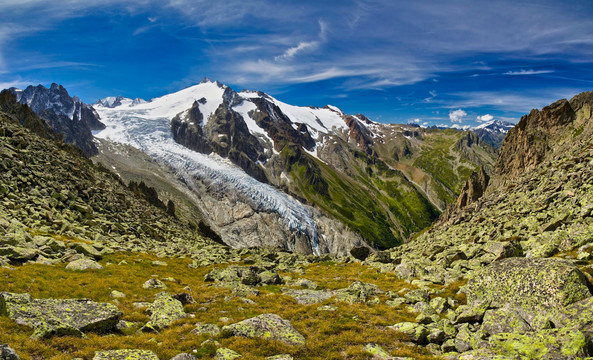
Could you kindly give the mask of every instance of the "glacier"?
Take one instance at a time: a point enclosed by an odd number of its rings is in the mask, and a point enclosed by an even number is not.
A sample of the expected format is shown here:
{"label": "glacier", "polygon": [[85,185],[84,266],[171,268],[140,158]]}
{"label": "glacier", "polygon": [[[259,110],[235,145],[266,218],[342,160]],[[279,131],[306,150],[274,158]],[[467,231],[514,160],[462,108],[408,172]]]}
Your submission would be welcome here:
{"label": "glacier", "polygon": [[197,179],[226,193],[233,193],[242,201],[248,204],[257,212],[276,213],[281,217],[289,230],[298,236],[304,235],[309,241],[314,254],[319,254],[319,236],[312,212],[297,200],[269,185],[259,182],[226,159],[214,154],[204,154],[193,151],[175,142],[170,129],[170,119],[190,107],[194,102],[206,97],[208,110],[204,115],[205,120],[222,102],[222,92],[213,87],[222,88],[216,83],[203,83],[172,94],[140,104],[134,104],[130,101],[123,101],[122,105],[111,108],[98,103],[93,106],[106,126],[104,130],[94,132],[95,137],[132,146],[144,152],[157,161],[165,164],[170,167],[190,186]]}

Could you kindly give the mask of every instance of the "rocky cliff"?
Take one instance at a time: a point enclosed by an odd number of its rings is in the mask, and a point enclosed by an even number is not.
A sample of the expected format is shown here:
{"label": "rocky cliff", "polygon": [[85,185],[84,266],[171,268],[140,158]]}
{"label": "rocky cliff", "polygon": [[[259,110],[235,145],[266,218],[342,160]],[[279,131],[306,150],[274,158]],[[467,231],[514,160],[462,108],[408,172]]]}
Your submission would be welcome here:
{"label": "rocky cliff", "polygon": [[97,113],[90,105],[84,104],[81,100],[76,97],[71,97],[63,86],[53,83],[49,89],[41,85],[35,86],[29,86],[23,90],[12,88],[9,90],[14,93],[18,102],[22,104],[26,104],[50,125],[50,126],[57,134],[62,134],[65,142],[75,145],[82,149],[88,156],[97,155],[97,150],[92,141],[93,137],[91,131],[104,129],[105,127],[101,122]]}

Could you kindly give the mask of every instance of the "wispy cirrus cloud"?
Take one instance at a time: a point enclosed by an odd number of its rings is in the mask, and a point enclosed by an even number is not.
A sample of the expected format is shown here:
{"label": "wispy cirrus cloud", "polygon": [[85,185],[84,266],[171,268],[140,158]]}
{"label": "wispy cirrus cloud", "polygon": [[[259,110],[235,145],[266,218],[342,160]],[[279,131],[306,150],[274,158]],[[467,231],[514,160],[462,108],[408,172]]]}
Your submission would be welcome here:
{"label": "wispy cirrus cloud", "polygon": [[529,70],[522,69],[518,71],[508,71],[504,73],[503,74],[503,75],[516,76],[522,76],[537,75],[553,73],[555,71],[553,70],[533,70],[531,69]]}

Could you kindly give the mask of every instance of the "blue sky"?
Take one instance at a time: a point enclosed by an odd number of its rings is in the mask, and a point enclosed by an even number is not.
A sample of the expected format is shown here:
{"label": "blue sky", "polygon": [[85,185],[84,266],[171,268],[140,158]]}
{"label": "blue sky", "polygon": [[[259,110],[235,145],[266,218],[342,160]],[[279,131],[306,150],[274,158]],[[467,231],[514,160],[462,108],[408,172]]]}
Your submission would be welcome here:
{"label": "blue sky", "polygon": [[593,1],[421,0],[319,0],[315,1],[229,0],[224,1],[202,0],[60,0],[0,0],[0,88],[57,82],[89,104],[102,97],[119,95],[149,99],[198,83],[205,76],[226,84],[237,90],[248,89],[264,91],[283,101],[298,105],[336,105],[348,113],[363,113],[375,121],[400,123],[417,122],[428,125],[469,126],[490,119],[516,120],[533,108],[540,108],[560,98],[569,98],[582,91],[593,90]]}

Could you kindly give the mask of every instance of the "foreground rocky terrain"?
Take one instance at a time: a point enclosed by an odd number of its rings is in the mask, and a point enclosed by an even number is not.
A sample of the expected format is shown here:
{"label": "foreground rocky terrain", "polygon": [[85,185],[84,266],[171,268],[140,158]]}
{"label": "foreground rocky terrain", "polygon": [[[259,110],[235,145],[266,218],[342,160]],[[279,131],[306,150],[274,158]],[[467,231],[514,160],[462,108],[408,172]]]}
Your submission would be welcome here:
{"label": "foreground rocky terrain", "polygon": [[0,97],[1,184],[0,221],[1,238],[0,339],[2,359],[192,359],[196,358],[243,359],[584,359],[593,354],[593,245],[593,194],[592,93],[585,93],[526,115],[504,140],[491,176],[482,171],[471,176],[457,201],[430,228],[390,251],[378,251],[362,245],[352,248],[347,256],[299,254],[280,249],[232,249],[208,239],[173,208],[155,202],[153,191],[139,185],[125,186],[116,175],[91,162],[77,149],[56,141],[50,130],[25,106],[17,105],[11,93],[3,92]]}

